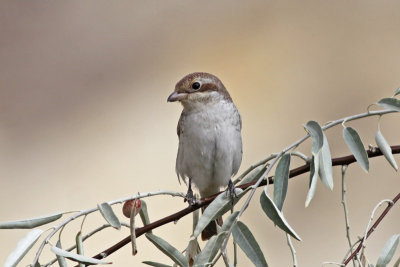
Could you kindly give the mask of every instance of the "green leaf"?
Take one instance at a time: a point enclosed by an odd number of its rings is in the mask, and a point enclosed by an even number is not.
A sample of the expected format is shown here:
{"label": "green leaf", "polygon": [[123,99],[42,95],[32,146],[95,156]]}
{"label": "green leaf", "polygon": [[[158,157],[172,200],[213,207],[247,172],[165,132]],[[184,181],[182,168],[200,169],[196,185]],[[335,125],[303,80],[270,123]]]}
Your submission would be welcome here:
{"label": "green leaf", "polygon": [[400,87],[396,89],[394,95],[395,96],[399,94],[400,94]]}
{"label": "green leaf", "polygon": [[352,128],[351,127],[347,127],[343,129],[343,136],[346,143],[352,153],[357,161],[366,172],[370,171],[369,170],[369,163],[368,156],[360,137],[356,131]]}
{"label": "green leaf", "polygon": [[240,183],[240,185],[241,185],[253,182],[258,180],[265,171],[266,170],[266,166],[259,166],[253,170],[247,175],[245,177]]}
{"label": "green leaf", "polygon": [[196,257],[199,253],[200,251],[200,247],[198,242],[197,239],[191,239],[190,238],[189,243],[185,251],[186,252],[185,254],[186,258],[189,263],[194,261]]}
{"label": "green leaf", "polygon": [[136,205],[133,205],[131,212],[130,219],[130,232],[131,238],[132,254],[134,257],[137,253],[137,245],[136,240],[135,223],[135,217],[137,213]]}
{"label": "green leaf", "polygon": [[[81,231],[79,231],[76,236],[76,246],[77,254],[82,255],[84,255],[83,243],[82,239],[82,235]],[[81,263],[79,263],[79,267],[85,267],[85,265]]]}
{"label": "green leaf", "polygon": [[325,135],[324,133],[323,138],[323,145],[319,153],[319,175],[323,184],[331,190],[333,190],[333,183],[332,166],[332,162],[329,144]]}
{"label": "green leaf", "polygon": [[14,221],[0,223],[0,229],[31,229],[54,221],[62,217],[62,213],[61,214],[60,212],[52,214],[38,217],[29,219]]}
{"label": "green leaf", "polygon": [[379,129],[378,130],[375,137],[375,139],[376,143],[383,154],[387,160],[396,171],[398,170],[398,167],[395,160],[390,146],[384,137]]}
{"label": "green leaf", "polygon": [[104,218],[110,225],[116,229],[121,229],[121,224],[119,220],[113,211],[111,206],[108,203],[104,202],[106,203],[99,204],[97,205],[99,209],[100,212]]}
{"label": "green leaf", "polygon": [[154,245],[177,264],[180,266],[188,267],[188,263],[184,255],[174,247],[169,244],[168,242],[161,238],[153,234],[147,233],[145,234],[146,238],[151,241]]}
{"label": "green leaf", "polygon": [[[66,261],[64,257],[59,255],[56,255],[58,263],[60,267],[66,267],[68,266]],[[56,244],[56,247],[62,249],[61,243],[59,239]]]}
{"label": "green leaf", "polygon": [[223,242],[227,236],[227,232],[221,232],[216,236],[216,235],[212,236],[200,254],[197,255],[194,262],[194,266],[199,265],[205,264],[210,262],[213,260],[221,246]]}
{"label": "green leaf", "polygon": [[42,230],[38,229],[34,229],[29,232],[21,239],[18,242],[15,249],[13,251],[8,257],[5,262],[3,266],[4,267],[10,267],[17,266],[17,265],[36,242],[40,236],[43,232]]}
{"label": "green leaf", "polygon": [[108,264],[111,264],[111,262],[107,262],[92,258],[66,251],[54,246],[52,246],[51,249],[52,252],[59,256],[61,256],[76,262],[82,263],[86,265]]}
{"label": "green leaf", "polygon": [[399,100],[395,98],[382,98],[377,104],[382,107],[386,109],[396,111],[400,111],[400,100]]}
{"label": "green leaf", "polygon": [[282,210],[283,205],[286,195],[288,187],[289,173],[290,164],[291,158],[290,154],[286,153],[282,157],[279,161],[277,166],[276,168],[274,182],[274,195],[273,193],[274,201],[275,205],[277,206],[279,210]]}
{"label": "green leaf", "polygon": [[[228,211],[232,208],[232,200],[229,195],[225,193],[221,193],[212,201],[204,211],[198,222],[196,227],[191,238],[192,239],[197,238],[200,234],[210,222],[218,218]],[[237,197],[234,198],[234,206],[240,199],[240,198],[244,196],[247,191],[243,191],[242,189],[236,188],[235,190]]]}
{"label": "green leaf", "polygon": [[239,213],[239,211],[235,211],[227,217],[227,218],[224,222],[221,228],[221,232],[228,231],[226,232],[230,232],[231,228],[235,225],[237,217],[238,217]]}
{"label": "green leaf", "polygon": [[160,263],[149,261],[143,261],[142,263],[152,266],[157,267],[172,267],[169,265],[167,265]]}
{"label": "green leaf", "polygon": [[198,209],[194,211],[193,212],[193,226],[192,224],[193,228],[192,226],[193,231],[193,233],[198,223],[200,215],[200,210]]}
{"label": "green leaf", "polygon": [[317,173],[318,175],[319,165],[319,155],[321,154],[317,154],[317,155],[312,157],[312,160],[310,164],[310,185],[308,193],[306,198],[305,207],[308,207],[315,194],[318,178]]}
{"label": "green leaf", "polygon": [[304,127],[310,135],[312,139],[312,154],[315,155],[319,152],[323,145],[323,132],[319,124],[315,121],[309,121]]}
{"label": "green leaf", "polygon": [[274,223],[276,225],[284,231],[289,234],[296,239],[300,241],[301,241],[301,239],[290,226],[286,221],[283,215],[275,205],[274,203],[269,197],[267,193],[267,188],[265,185],[264,190],[264,192],[262,193],[260,197],[260,201],[262,208],[265,213]]}
{"label": "green leaf", "polygon": [[391,260],[394,254],[399,243],[399,236],[398,234],[396,235],[391,236],[384,246],[381,252],[377,262],[376,265],[376,267],[386,267],[386,266]]}
{"label": "green leaf", "polygon": [[233,228],[232,234],[235,241],[253,263],[255,266],[259,267],[264,266],[264,267],[268,266],[263,254],[256,240],[251,232],[247,226],[243,222],[239,221]]}
{"label": "green leaf", "polygon": [[[150,221],[148,213],[147,206],[146,202],[142,199],[141,200],[141,208],[139,212],[141,219],[143,223],[143,225],[147,225],[150,224]],[[151,229],[148,233],[152,233]]]}

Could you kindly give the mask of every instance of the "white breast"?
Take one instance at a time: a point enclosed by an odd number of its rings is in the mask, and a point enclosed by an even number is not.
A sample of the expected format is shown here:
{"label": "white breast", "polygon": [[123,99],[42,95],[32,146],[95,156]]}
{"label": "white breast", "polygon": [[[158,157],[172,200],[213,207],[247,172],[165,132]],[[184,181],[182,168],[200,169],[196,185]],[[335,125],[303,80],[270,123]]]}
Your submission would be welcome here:
{"label": "white breast", "polygon": [[191,178],[193,183],[199,190],[202,197],[207,196],[215,193],[219,191],[221,186],[226,186],[233,175],[237,173],[241,162],[242,154],[241,127],[240,116],[234,104],[230,101],[223,100],[216,103],[210,103],[191,110],[184,110],[182,114],[180,139],[176,167],[177,174],[184,179]]}

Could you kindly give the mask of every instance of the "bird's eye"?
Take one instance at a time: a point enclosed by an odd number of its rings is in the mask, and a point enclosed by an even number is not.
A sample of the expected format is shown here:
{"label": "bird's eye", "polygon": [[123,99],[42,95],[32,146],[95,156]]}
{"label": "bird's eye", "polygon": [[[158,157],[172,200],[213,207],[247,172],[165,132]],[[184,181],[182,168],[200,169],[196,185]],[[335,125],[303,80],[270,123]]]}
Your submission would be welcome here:
{"label": "bird's eye", "polygon": [[201,87],[201,84],[198,82],[194,82],[192,85],[192,89],[197,90]]}

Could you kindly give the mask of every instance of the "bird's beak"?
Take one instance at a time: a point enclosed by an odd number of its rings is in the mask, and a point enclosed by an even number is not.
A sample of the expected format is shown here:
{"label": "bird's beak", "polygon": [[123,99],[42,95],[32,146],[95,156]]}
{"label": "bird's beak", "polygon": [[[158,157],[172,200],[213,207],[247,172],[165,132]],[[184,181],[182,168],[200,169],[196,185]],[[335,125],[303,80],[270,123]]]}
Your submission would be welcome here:
{"label": "bird's beak", "polygon": [[187,97],[187,93],[179,93],[175,91],[168,97],[167,102],[172,102],[179,101]]}

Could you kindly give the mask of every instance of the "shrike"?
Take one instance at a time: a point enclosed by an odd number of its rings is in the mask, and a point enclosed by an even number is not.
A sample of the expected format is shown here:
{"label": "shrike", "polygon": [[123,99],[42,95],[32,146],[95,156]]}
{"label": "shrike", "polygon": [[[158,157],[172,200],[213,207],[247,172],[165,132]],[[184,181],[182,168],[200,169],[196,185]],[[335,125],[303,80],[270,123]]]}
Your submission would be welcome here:
{"label": "shrike", "polygon": [[[179,101],[184,106],[177,127],[177,132],[179,139],[179,145],[176,163],[176,171],[179,180],[188,181],[187,199],[191,205],[193,201],[192,183],[198,190],[202,198],[218,193],[221,187],[227,187],[230,194],[234,196],[234,186],[230,178],[238,172],[242,158],[241,117],[226,88],[216,76],[208,73],[196,72],[183,77],[176,85],[174,92],[168,98],[168,102]],[[217,233],[217,226],[215,221],[209,224],[202,233],[202,239],[206,240]],[[216,222],[222,225],[222,217]]]}

